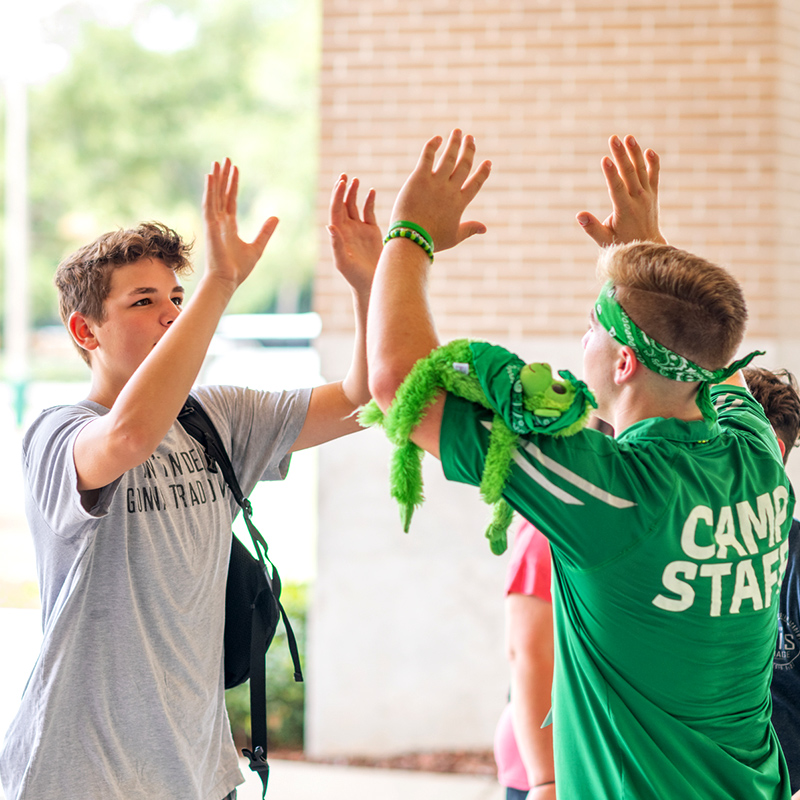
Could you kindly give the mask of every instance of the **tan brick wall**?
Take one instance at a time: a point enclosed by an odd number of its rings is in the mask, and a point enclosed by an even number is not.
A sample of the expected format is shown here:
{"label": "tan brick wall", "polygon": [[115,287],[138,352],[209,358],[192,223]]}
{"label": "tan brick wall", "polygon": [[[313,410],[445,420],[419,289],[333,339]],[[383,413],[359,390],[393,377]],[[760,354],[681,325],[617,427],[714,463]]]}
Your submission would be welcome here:
{"label": "tan brick wall", "polygon": [[[437,259],[434,280],[435,312],[444,337],[462,333],[498,338],[581,333],[592,294],[594,250],[573,219],[584,208],[605,215],[609,205],[598,167],[609,134],[632,132],[663,155],[663,226],[670,241],[727,264],[744,283],[752,308],[751,335],[771,338],[781,333],[775,304],[788,311],[800,296],[794,229],[799,228],[798,71],[800,33],[795,0],[707,0],[622,3],[609,0],[411,0],[401,3],[394,0],[324,0],[321,117],[320,223],[324,220],[330,186],[340,171],[348,171],[379,191],[380,220],[385,226],[393,198],[426,138],[458,124],[476,135],[480,154],[494,161],[492,177],[473,207],[473,215],[489,224],[489,234]],[[333,275],[324,230],[315,300],[328,332],[350,329],[350,306],[340,279]]]}
{"label": "tan brick wall", "polygon": [[[777,248],[776,296],[774,305],[778,335],[785,344],[784,350],[791,350],[799,336],[797,318],[800,302],[800,5],[794,0],[780,0],[777,18],[779,63],[777,92],[777,148],[776,157],[779,236]],[[788,351],[781,360],[792,358]],[[800,362],[800,352],[795,356]]]}

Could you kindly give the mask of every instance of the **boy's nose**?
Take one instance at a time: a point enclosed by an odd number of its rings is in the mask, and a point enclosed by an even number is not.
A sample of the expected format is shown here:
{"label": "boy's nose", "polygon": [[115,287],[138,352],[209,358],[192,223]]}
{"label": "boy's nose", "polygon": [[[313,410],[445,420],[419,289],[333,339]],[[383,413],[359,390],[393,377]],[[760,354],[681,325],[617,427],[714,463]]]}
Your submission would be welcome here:
{"label": "boy's nose", "polygon": [[171,325],[180,313],[181,309],[174,304],[175,303],[170,302],[169,307],[165,312],[162,318],[162,323],[167,326]]}

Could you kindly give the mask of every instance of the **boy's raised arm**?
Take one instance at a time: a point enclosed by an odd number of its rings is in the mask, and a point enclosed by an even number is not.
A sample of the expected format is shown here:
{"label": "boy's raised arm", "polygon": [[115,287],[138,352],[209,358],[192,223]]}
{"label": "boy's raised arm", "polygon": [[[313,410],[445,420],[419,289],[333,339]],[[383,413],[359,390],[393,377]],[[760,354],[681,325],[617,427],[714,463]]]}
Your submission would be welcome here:
{"label": "boy's raised arm", "polygon": [[[174,314],[164,333],[130,375],[115,372],[115,365],[105,360],[97,350],[103,346],[102,328],[114,322],[110,317],[100,324],[90,320],[80,320],[92,357],[92,391],[90,398],[111,409],[109,413],[86,425],[76,439],[74,454],[79,490],[87,491],[101,488],[144,461],[152,454],[175,420],[197,376],[220,318],[235,290],[249,276],[262,254],[278,222],[274,216],[268,219],[252,242],[248,243],[239,238],[236,216],[236,201],[238,189],[238,171],[227,158],[223,165],[214,164],[212,172],[206,176],[203,203],[207,256],[207,266],[191,301],[183,312]],[[141,347],[135,326],[121,326],[122,334],[131,348]],[[148,298],[149,302],[162,302],[164,298],[155,292]]]}
{"label": "boy's raised arm", "polygon": [[609,138],[609,147],[614,160],[605,155],[601,163],[612,205],[612,212],[602,224],[594,215],[586,211],[578,213],[577,220],[588,235],[600,246],[625,243],[636,240],[667,243],[659,229],[658,185],[660,165],[659,155],[650,148],[644,153],[634,137],[628,134],[623,141],[616,135]]}
{"label": "boy's raised arm", "polygon": [[355,321],[355,335],[351,363],[345,379],[313,388],[305,423],[291,451],[301,450],[361,430],[353,413],[370,399],[366,355],[366,320],[374,274],[382,248],[382,236],[374,215],[375,191],[371,188],[364,202],[362,219],[357,206],[358,179],[354,178],[348,187],[347,175],[342,174],[334,186],[329,211],[329,231],[335,266],[351,287]]}
{"label": "boy's raised arm", "polygon": [[[376,402],[385,410],[391,404],[397,390],[416,361],[438,346],[439,342],[428,300],[427,283],[431,261],[425,250],[409,239],[395,238],[388,242],[381,255],[375,279],[369,313],[367,342],[371,389]],[[474,234],[486,232],[485,225],[476,221],[462,222],[462,215],[489,175],[491,164],[485,160],[473,173],[472,168],[476,150],[473,138],[454,129],[437,162],[436,155],[442,143],[441,136],[429,140],[423,149],[416,167],[403,186],[396,200],[392,214],[392,222],[407,221],[421,227],[430,234],[436,252],[452,247]],[[438,457],[443,397],[439,397],[411,437],[419,445]]]}

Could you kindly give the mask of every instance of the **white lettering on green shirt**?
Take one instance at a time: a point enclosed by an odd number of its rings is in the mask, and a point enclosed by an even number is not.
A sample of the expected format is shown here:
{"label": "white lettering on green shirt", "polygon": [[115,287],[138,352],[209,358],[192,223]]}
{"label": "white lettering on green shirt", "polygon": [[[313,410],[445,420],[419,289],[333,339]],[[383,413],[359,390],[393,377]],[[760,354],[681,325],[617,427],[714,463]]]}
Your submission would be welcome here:
{"label": "white lettering on green shirt", "polygon": [[[757,611],[771,605],[787,560],[788,542],[780,543],[781,525],[785,520],[789,496],[785,485],[758,496],[755,501],[755,511],[749,501],[735,503],[736,515],[731,506],[724,506],[716,512],[708,506],[698,504],[688,514],[681,531],[681,548],[689,560],[674,560],[665,566],[662,576],[662,585],[666,594],[659,593],[651,602],[657,607],[677,614],[694,606],[702,579],[709,581],[709,616],[716,617],[724,613],[739,614],[743,607]],[[720,561],[727,557],[730,548],[739,556],[758,556],[738,561]],[[766,542],[772,549],[760,555],[757,540]],[[716,557],[717,562],[697,564]]]}

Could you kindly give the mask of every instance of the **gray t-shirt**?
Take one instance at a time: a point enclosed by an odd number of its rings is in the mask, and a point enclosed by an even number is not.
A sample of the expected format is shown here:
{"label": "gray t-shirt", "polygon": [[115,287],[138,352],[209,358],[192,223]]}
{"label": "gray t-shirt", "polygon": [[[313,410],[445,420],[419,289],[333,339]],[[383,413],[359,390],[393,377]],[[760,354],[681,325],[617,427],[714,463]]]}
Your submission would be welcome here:
{"label": "gray t-shirt", "polygon": [[[45,410],[27,432],[23,445],[27,516],[35,544],[43,611],[43,644],[17,714],[6,735],[0,754],[0,775],[7,800],[156,800],[220,800],[242,781],[224,704],[223,669],[224,599],[232,519],[238,509],[220,474],[208,473],[201,447],[176,422],[150,458],[102,490],[96,506],[87,512],[80,502],[72,446],[81,427],[108,410],[90,401]],[[268,393],[230,387],[203,387],[195,390],[224,441],[243,491],[248,494],[259,480],[284,479],[289,465],[289,451],[304,423],[311,391]]]}

